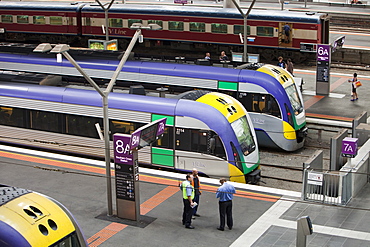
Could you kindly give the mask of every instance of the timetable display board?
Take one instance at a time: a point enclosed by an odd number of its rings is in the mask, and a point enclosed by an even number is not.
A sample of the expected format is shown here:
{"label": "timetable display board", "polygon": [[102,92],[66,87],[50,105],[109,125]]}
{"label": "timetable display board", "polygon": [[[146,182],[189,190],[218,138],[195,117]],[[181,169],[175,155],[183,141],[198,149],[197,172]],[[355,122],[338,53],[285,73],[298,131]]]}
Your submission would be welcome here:
{"label": "timetable display board", "polygon": [[138,220],[140,213],[139,186],[139,177],[137,151],[131,151],[130,146],[131,135],[123,134],[114,134],[113,138],[114,146],[114,155],[115,175],[116,187],[117,209],[117,215],[122,218],[134,220]]}
{"label": "timetable display board", "polygon": [[166,118],[162,118],[162,119],[157,120],[150,123],[138,129],[134,132],[132,134],[130,145],[130,149],[141,148],[147,146],[151,144],[159,138],[164,132],[166,124]]}
{"label": "timetable display board", "polygon": [[316,94],[328,95],[330,91],[330,76],[331,54],[331,47],[332,46],[328,45],[319,44],[318,46],[317,44],[317,57],[316,84]]}

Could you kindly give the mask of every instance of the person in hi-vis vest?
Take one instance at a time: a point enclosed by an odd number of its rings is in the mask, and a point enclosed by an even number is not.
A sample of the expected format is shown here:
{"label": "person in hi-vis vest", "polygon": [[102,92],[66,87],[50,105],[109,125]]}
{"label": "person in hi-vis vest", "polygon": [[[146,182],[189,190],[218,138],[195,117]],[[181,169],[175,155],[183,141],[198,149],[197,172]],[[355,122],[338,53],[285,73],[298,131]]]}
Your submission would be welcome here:
{"label": "person in hi-vis vest", "polygon": [[186,175],[186,180],[182,182],[181,187],[182,192],[183,196],[183,202],[184,206],[183,213],[182,222],[185,227],[186,228],[190,229],[194,229],[194,228],[191,224],[191,219],[192,219],[194,203],[193,200],[195,196],[195,194],[194,187],[191,185],[192,179],[191,173]]}

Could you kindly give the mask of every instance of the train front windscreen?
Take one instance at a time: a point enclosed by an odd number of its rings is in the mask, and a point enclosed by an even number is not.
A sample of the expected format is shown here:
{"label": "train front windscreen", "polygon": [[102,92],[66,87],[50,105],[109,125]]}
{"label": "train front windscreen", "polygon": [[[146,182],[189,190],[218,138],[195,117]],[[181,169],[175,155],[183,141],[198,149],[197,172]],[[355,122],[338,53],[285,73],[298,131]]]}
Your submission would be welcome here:
{"label": "train front windscreen", "polygon": [[293,110],[295,114],[296,115],[297,115],[303,111],[303,105],[298,94],[298,92],[294,84],[288,85],[285,89],[289,98],[290,103],[291,103]]}
{"label": "train front windscreen", "polygon": [[249,125],[246,116],[244,116],[240,118],[231,123],[231,125],[236,135],[240,145],[242,149],[243,154],[246,155],[250,154],[252,152],[256,149],[256,144],[253,138],[253,136]]}

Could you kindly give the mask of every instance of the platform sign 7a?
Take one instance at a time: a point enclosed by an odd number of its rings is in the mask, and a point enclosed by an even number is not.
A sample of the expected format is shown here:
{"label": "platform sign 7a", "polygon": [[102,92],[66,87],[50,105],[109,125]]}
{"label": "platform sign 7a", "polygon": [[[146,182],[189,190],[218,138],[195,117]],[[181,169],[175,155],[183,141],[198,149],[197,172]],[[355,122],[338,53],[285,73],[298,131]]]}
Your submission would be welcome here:
{"label": "platform sign 7a", "polygon": [[357,146],[358,138],[353,138],[347,137],[343,139],[342,144],[342,156],[345,157],[353,158],[354,157],[357,155]]}

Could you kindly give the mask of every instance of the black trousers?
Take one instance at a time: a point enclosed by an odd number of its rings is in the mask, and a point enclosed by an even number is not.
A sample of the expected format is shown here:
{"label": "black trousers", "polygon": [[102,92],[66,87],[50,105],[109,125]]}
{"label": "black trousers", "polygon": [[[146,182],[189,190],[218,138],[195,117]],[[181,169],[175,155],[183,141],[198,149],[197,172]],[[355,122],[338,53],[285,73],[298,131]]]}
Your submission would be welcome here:
{"label": "black trousers", "polygon": [[183,199],[184,208],[183,211],[182,223],[186,226],[190,226],[191,225],[191,221],[193,213],[193,208],[191,208],[190,203],[188,199]]}
{"label": "black trousers", "polygon": [[193,200],[193,202],[196,202],[197,204],[198,205],[193,208],[193,214],[194,216],[197,212],[198,207],[200,199],[200,195],[198,194],[197,196],[196,194]]}
{"label": "black trousers", "polygon": [[231,201],[219,202],[220,226],[220,228],[224,229],[225,225],[225,215],[227,218],[227,226],[230,228],[234,227],[233,226],[232,208],[232,201],[230,200]]}

